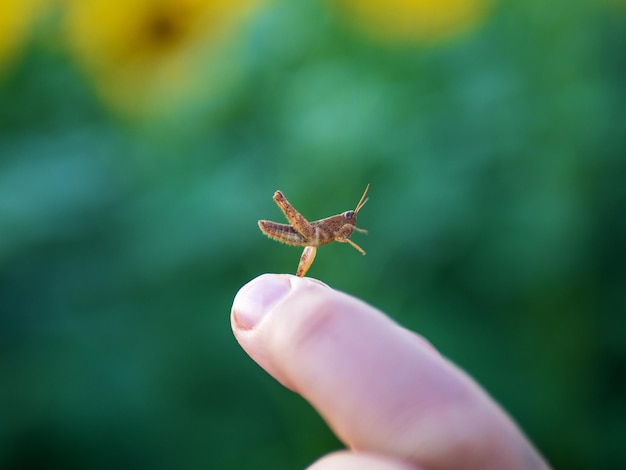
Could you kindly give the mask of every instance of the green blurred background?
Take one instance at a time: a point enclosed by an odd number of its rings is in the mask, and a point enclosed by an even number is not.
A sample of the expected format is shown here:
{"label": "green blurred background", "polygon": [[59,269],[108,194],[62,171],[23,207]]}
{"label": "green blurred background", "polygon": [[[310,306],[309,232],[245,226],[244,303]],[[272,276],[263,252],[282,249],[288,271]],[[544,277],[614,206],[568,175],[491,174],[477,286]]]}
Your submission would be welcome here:
{"label": "green blurred background", "polygon": [[[359,225],[370,231],[353,239],[369,253],[364,257],[343,243],[320,248],[309,275],[369,302],[424,336],[477,379],[512,415],[556,468],[626,468],[626,152],[626,3],[615,0],[457,1],[450,6],[427,1],[392,0],[368,4],[398,15],[362,15],[357,2],[325,0],[234,2],[202,0],[104,2],[100,0],[1,0],[0,43],[0,468],[77,468],[302,468],[324,453],[342,447],[308,404],[270,378],[239,349],[228,324],[232,298],[243,283],[264,272],[295,272],[301,250],[271,241],[258,231],[257,218],[283,220],[271,197],[277,188],[310,220],[353,209],[366,184],[371,182],[370,201],[359,216]],[[404,29],[392,23],[414,16],[419,19]]]}

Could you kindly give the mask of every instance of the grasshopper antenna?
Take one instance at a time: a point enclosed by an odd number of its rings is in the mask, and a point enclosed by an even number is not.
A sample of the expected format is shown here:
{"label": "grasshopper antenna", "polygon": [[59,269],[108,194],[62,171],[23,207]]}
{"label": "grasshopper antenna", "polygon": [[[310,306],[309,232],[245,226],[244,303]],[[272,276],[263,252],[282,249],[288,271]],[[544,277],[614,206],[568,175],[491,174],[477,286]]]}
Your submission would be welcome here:
{"label": "grasshopper antenna", "polygon": [[364,192],[355,210],[354,211],[357,215],[360,210],[365,204],[369,199],[370,198],[366,198],[366,195],[369,189],[370,185],[369,183],[366,187]]}

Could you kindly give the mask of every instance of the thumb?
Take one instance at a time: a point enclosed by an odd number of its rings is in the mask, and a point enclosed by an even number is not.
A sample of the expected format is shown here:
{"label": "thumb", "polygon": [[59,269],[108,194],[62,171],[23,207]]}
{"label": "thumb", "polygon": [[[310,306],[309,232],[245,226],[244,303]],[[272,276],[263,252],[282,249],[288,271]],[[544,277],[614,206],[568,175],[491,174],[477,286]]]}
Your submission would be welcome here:
{"label": "thumb", "polygon": [[430,468],[543,468],[541,460],[513,423],[476,383],[437,352],[421,337],[399,326],[381,312],[357,299],[334,290],[316,280],[286,275],[265,274],[253,280],[242,288],[235,297],[231,318],[234,333],[244,350],[262,367],[283,384],[303,396],[320,412],[341,440],[354,450],[386,455]]}

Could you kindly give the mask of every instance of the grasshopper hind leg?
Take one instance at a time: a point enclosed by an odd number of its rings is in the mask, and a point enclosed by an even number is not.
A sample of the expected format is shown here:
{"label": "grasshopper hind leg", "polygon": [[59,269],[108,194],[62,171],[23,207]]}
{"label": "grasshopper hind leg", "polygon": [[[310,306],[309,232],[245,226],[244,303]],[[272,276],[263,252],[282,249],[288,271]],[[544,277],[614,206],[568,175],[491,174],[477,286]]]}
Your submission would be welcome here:
{"label": "grasshopper hind leg", "polygon": [[306,246],[303,251],[299,264],[297,269],[296,276],[300,277],[304,277],[314,260],[316,255],[317,247],[313,246]]}
{"label": "grasshopper hind leg", "polygon": [[289,203],[281,191],[276,191],[273,198],[276,203],[283,212],[289,222],[295,229],[299,233],[307,239],[312,239],[314,235],[314,229],[308,221]]}

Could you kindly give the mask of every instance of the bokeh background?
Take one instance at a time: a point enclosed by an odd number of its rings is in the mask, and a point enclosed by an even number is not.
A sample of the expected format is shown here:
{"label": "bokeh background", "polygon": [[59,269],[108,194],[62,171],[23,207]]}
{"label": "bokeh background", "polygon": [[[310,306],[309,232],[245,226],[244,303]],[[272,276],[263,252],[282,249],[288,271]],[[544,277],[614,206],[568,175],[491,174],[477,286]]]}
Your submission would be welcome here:
{"label": "bokeh background", "polygon": [[268,240],[257,230],[256,219],[283,220],[271,196],[279,188],[306,217],[313,220],[353,208],[367,183],[371,183],[370,199],[358,219],[369,235],[353,235],[367,257],[342,243],[321,248],[309,275],[363,299],[424,336],[477,379],[507,409],[556,468],[626,468],[626,154],[626,2],[615,0],[458,0],[443,2],[424,0],[0,0],[0,468],[8,468],[297,469],[341,445],[307,403],[272,380],[240,350],[229,328],[230,304],[239,287],[262,272],[295,272],[301,250]]}

